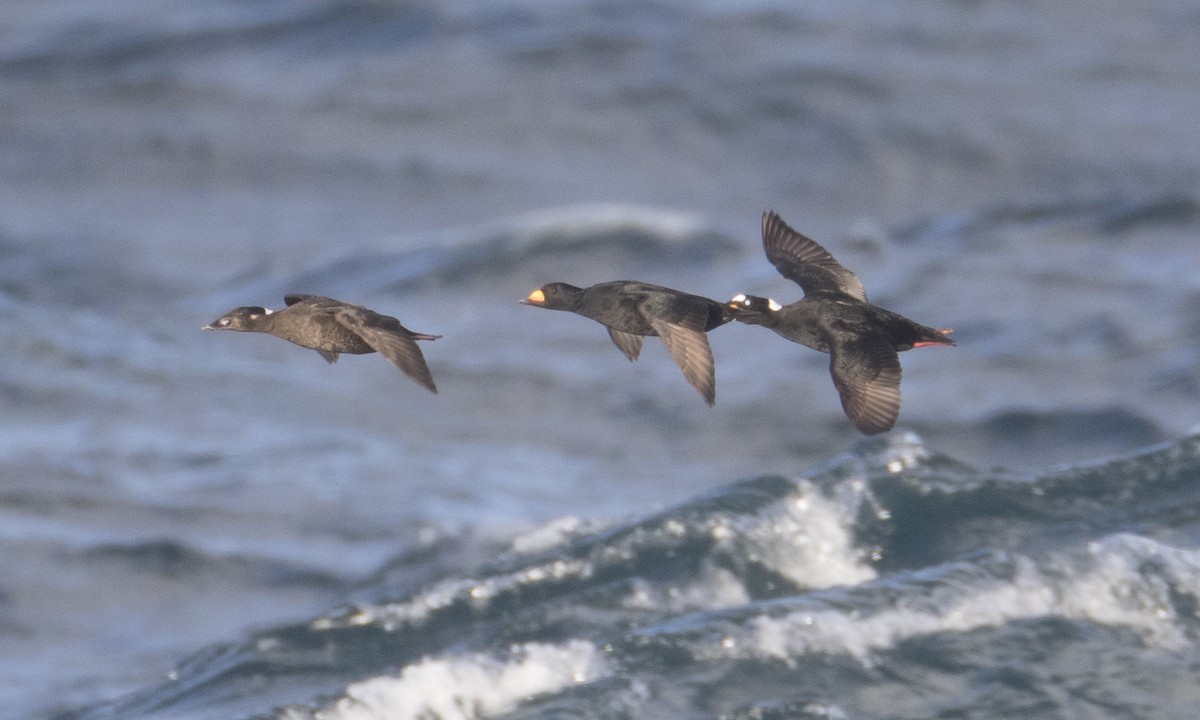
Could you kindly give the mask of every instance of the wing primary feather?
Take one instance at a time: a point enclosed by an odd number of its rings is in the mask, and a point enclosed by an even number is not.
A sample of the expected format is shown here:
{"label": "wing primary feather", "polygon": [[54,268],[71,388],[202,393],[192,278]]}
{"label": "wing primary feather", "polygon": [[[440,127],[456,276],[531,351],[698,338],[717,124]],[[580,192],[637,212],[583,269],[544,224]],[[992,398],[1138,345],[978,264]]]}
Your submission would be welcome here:
{"label": "wing primary feather", "polygon": [[713,355],[701,322],[698,326],[694,321],[688,324],[672,323],[651,318],[651,324],[690,384],[700,392],[708,405],[712,406],[715,402],[715,377]]}
{"label": "wing primary feather", "polygon": [[800,285],[806,296],[822,292],[840,293],[865,302],[867,298],[863,285],[854,273],[840,264],[827,250],[818,243],[791,228],[776,212],[766,212],[762,219],[762,236],[764,251],[768,259],[784,277]]}

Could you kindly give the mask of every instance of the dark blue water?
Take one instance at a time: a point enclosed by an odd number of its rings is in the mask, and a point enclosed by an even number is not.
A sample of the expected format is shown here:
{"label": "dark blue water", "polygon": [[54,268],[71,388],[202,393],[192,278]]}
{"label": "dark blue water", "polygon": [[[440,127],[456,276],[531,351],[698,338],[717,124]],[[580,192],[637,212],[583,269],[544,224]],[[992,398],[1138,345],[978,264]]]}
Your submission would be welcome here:
{"label": "dark blue water", "polygon": [[[668,718],[1190,718],[1196,705],[1197,506],[1200,302],[1199,12],[1187,2],[1104,3],[1086,14],[1058,4],[673,2],[380,2],[376,0],[73,3],[11,2],[0,15],[0,596],[0,718],[349,718],[607,717]],[[654,341],[631,366],[594,322],[516,304],[539,284],[637,278],[724,300],[741,291],[793,301],[800,293],[761,257],[757,222],[767,208],[820,241],[862,279],[872,300],[935,327],[953,327],[959,347],[904,353],[904,403],[897,431],[865,442],[843,417],[823,356],[745,324],[713,331],[719,398],[710,410]],[[441,393],[427,395],[377,356],[345,357],[336,365],[273,338],[198,331],[233,305],[280,306],[285,292],[315,292],[366,304],[443,339],[423,346]]]}
{"label": "dark blue water", "polygon": [[1200,440],[1193,438],[1118,461],[1023,477],[979,472],[926,450],[911,434],[867,443],[804,476],[768,475],[728,485],[661,511],[610,523],[557,521],[502,545],[464,536],[434,537],[391,561],[338,609],[208,649],[185,660],[165,682],[70,717],[242,717],[261,713],[282,718],[535,717],[1074,717],[1187,717],[1200,699],[1194,676],[1200,595],[1197,508],[1200,492]]}

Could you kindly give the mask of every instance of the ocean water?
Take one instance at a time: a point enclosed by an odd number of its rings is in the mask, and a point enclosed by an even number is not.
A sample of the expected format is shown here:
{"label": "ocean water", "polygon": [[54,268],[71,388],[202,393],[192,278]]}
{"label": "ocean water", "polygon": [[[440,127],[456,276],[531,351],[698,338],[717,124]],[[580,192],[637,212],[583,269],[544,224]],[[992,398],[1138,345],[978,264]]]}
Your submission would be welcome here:
{"label": "ocean water", "polygon": [[[0,15],[0,718],[72,718],[1191,718],[1200,698],[1200,496],[1200,92],[1200,10],[1183,0],[1094,4],[1087,14],[1057,3],[904,2],[880,3],[305,0],[234,2],[11,0]],[[929,325],[954,328],[959,346],[904,353],[904,405],[896,431],[866,440],[844,418],[823,356],[755,327],[732,324],[712,332],[719,398],[709,409],[655,341],[630,365],[595,322],[516,304],[544,282],[642,279],[723,300],[742,291],[793,301],[800,293],[762,258],[758,216],[768,208],[820,241],[862,279],[872,300]],[[316,354],[265,336],[199,332],[233,305],[280,306],[285,292],[321,293],[365,304],[443,339],[422,346],[441,393],[428,395],[377,356],[348,356],[329,366]]]}

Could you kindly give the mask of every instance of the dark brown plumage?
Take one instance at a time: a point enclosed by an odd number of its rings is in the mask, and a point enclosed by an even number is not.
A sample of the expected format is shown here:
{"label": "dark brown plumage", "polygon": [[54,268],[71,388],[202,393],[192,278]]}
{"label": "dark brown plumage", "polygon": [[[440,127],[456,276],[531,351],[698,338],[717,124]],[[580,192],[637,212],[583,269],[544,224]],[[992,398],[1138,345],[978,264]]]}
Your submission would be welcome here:
{"label": "dark brown plumage", "polygon": [[727,304],[735,319],[744,323],[762,325],[793,342],[830,354],[830,372],[847,416],[863,434],[876,434],[892,428],[899,414],[901,370],[897,352],[932,345],[954,346],[948,331],[931,328],[869,303],[862,282],[819,244],[790,228],[776,213],[764,213],[762,223],[763,248],[769,260],[783,276],[799,284],[805,294],[801,300],[783,307],[768,298],[739,294]]}
{"label": "dark brown plumage", "polygon": [[644,336],[658,336],[691,385],[699,391],[710,406],[715,403],[715,376],[713,359],[706,332],[730,321],[730,314],[723,304],[710,299],[651,284],[634,281],[613,281],[582,288],[564,283],[551,283],[533,291],[522,303],[544,308],[569,311],[597,321],[606,326],[612,340],[631,362],[640,355]]}
{"label": "dark brown plumage", "polygon": [[287,308],[274,312],[258,306],[238,307],[202,328],[206,330],[226,330],[267,333],[301,346],[315,350],[330,363],[336,362],[340,353],[357,354],[380,353],[415,381],[432,392],[438,391],[416,340],[435,340],[442,336],[413,332],[402,326],[396,318],[378,313],[364,307],[316,295],[289,294],[284,297]]}

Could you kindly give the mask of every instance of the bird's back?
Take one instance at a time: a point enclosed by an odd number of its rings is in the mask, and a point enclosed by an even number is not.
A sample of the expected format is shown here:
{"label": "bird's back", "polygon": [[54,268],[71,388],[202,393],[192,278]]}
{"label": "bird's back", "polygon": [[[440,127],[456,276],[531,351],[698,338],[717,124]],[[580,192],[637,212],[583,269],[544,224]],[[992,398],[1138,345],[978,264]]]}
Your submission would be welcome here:
{"label": "bird's back", "polygon": [[338,321],[336,314],[339,308],[332,306],[323,306],[307,303],[298,303],[272,314],[270,333],[300,346],[330,353],[364,354],[374,352],[373,348],[358,335]]}
{"label": "bird's back", "polygon": [[705,331],[710,330],[728,322],[731,318],[723,304],[707,298],[648,283],[633,281],[616,281],[595,285],[586,289],[579,313],[617,330],[640,335],[657,335],[650,322],[650,316],[671,323],[679,323],[686,318],[703,317]]}

